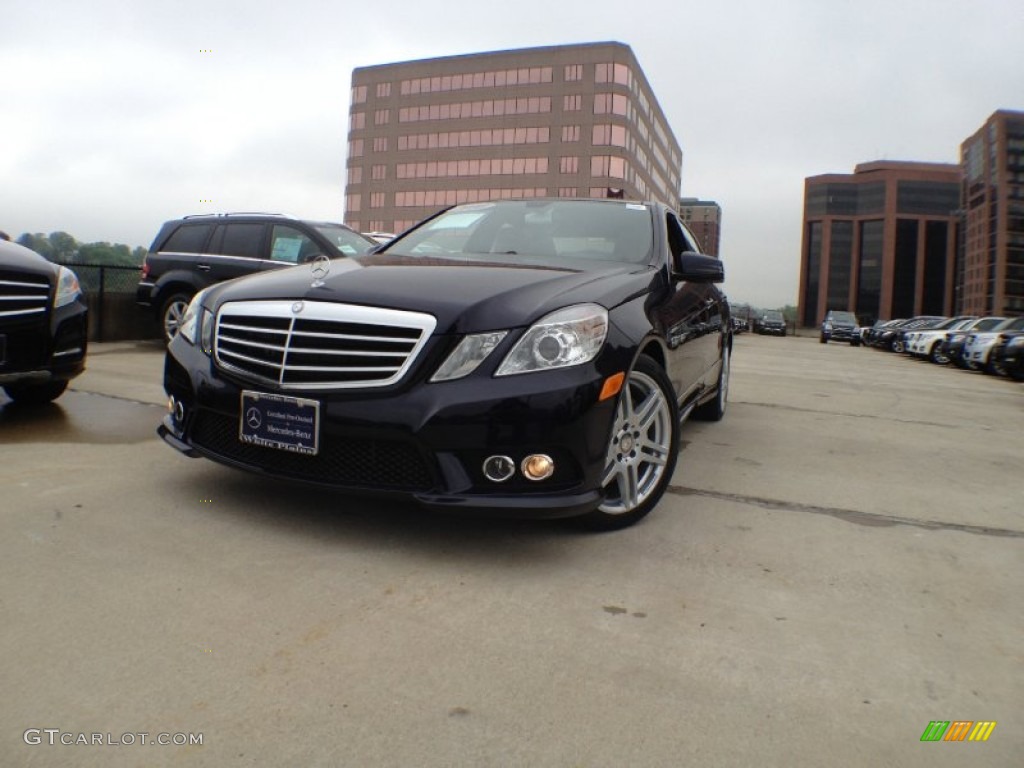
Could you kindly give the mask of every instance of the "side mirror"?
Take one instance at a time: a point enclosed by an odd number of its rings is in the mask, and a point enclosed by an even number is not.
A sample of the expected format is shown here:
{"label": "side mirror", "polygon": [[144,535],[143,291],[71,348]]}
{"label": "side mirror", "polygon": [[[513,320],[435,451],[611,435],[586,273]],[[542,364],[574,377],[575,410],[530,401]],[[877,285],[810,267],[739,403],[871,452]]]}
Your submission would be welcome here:
{"label": "side mirror", "polygon": [[676,257],[675,270],[677,278],[690,282],[719,283],[724,281],[724,266],[719,259],[694,252],[683,252]]}

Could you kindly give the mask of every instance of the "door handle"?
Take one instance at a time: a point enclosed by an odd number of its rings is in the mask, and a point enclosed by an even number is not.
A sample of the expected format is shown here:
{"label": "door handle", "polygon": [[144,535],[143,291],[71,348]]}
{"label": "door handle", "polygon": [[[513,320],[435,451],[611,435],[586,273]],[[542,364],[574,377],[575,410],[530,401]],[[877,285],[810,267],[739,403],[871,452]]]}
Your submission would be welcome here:
{"label": "door handle", "polygon": [[211,266],[207,264],[197,264],[196,267],[197,270],[207,272],[211,270]]}

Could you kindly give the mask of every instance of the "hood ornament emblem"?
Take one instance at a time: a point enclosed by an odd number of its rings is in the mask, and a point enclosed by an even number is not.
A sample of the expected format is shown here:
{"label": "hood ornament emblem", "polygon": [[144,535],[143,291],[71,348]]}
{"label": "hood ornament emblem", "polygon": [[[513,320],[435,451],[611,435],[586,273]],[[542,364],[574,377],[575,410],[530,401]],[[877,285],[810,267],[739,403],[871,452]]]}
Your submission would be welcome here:
{"label": "hood ornament emblem", "polygon": [[313,259],[311,263],[311,271],[314,279],[311,284],[311,288],[317,288],[321,287],[325,284],[323,281],[330,271],[330,260],[325,254],[320,254]]}
{"label": "hood ornament emblem", "polygon": [[293,303],[291,307],[292,314],[298,314],[302,312],[304,308],[304,302],[300,300]]}

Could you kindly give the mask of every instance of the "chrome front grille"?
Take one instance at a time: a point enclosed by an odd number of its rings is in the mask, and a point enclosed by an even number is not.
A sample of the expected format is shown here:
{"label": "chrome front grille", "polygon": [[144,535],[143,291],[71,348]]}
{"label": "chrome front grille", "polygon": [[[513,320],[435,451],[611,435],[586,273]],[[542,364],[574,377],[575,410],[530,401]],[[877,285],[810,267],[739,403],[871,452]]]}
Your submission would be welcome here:
{"label": "chrome front grille", "polygon": [[214,353],[218,365],[247,379],[283,390],[325,390],[389,386],[400,380],[412,364],[435,328],[436,320],[430,315],[406,311],[315,301],[247,301],[226,303],[217,314]]}
{"label": "chrome front grille", "polygon": [[0,319],[7,318],[21,318],[41,315],[46,313],[49,303],[50,285],[45,277],[19,274],[13,275],[0,274]]}

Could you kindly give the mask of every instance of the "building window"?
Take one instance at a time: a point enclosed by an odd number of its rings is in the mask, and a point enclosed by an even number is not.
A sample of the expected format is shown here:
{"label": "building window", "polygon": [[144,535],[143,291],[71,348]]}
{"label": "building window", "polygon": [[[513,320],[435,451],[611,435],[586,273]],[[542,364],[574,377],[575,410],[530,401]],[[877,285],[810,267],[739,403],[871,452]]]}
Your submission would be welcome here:
{"label": "building window", "polygon": [[[594,96],[594,114],[612,114],[629,117],[628,99],[626,95],[620,94],[599,93]],[[658,126],[656,124],[656,134]]]}
{"label": "building window", "polygon": [[579,63],[574,65],[566,65],[564,69],[564,80],[569,82],[582,80],[583,72],[583,66]]}
{"label": "building window", "polygon": [[558,190],[558,197],[576,197],[578,192],[577,187],[560,187]]}
{"label": "building window", "polygon": [[574,174],[578,173],[578,166],[579,160],[578,156],[565,156],[559,158],[559,172],[565,174]]}
{"label": "building window", "polygon": [[390,81],[385,83],[378,83],[376,87],[376,96],[379,98],[383,98],[390,97],[391,93],[391,85]]}
{"label": "building window", "polygon": [[604,176],[622,179],[626,179],[626,163],[624,158],[611,156],[593,156],[591,159],[591,176],[597,177]]}
{"label": "building window", "polygon": [[359,184],[362,180],[362,166],[353,166],[348,169],[347,180],[347,184]]}
{"label": "building window", "polygon": [[387,137],[375,137],[373,141],[373,150],[375,153],[380,152],[386,152],[388,147],[388,141]]}
{"label": "building window", "polygon": [[353,86],[351,90],[351,103],[356,104],[365,103],[367,96],[367,86]]}
{"label": "building window", "polygon": [[374,121],[375,125],[383,125],[389,123],[390,113],[390,109],[381,109],[374,112]]}
{"label": "building window", "polygon": [[562,126],[562,134],[561,141],[566,143],[571,142],[578,142],[580,139],[580,126],[576,125]]}
{"label": "building window", "polygon": [[563,96],[563,111],[577,111],[581,110],[582,98],[582,94],[571,94]]}
{"label": "building window", "polygon": [[384,207],[385,201],[385,193],[381,192],[375,192],[370,194],[370,208],[372,209]]}
{"label": "building window", "polygon": [[350,121],[349,130],[359,130],[365,128],[365,112],[354,112],[350,114]]}
{"label": "building window", "polygon": [[630,86],[631,82],[630,71],[627,65],[619,63],[599,63],[595,65],[595,83],[607,83],[611,82],[625,86]]}
{"label": "building window", "polygon": [[346,195],[346,210],[349,212],[359,212],[361,208],[361,195],[357,194]]}
{"label": "building window", "polygon": [[404,135],[398,137],[398,147],[399,151],[410,150],[437,149],[484,146],[545,143],[549,142],[550,129],[546,126],[525,126],[517,128],[487,129],[467,131]]}
{"label": "building window", "polygon": [[349,141],[349,157],[359,157],[363,155],[364,149],[364,143],[362,139],[357,139]]}
{"label": "building window", "polygon": [[387,166],[383,164],[379,164],[371,166],[371,176],[372,180],[379,181],[386,179],[386,170]]}
{"label": "building window", "polygon": [[625,126],[604,124],[593,126],[592,139],[592,144],[598,146],[609,145],[623,147],[627,147],[627,131]]}

